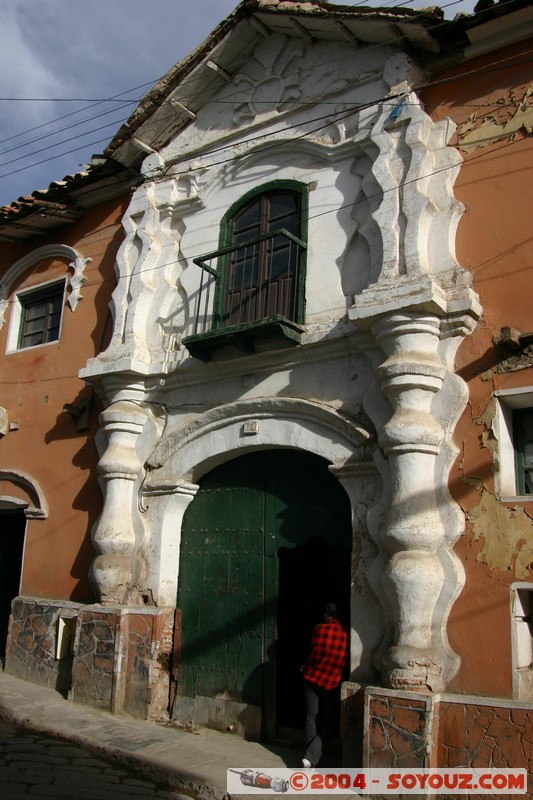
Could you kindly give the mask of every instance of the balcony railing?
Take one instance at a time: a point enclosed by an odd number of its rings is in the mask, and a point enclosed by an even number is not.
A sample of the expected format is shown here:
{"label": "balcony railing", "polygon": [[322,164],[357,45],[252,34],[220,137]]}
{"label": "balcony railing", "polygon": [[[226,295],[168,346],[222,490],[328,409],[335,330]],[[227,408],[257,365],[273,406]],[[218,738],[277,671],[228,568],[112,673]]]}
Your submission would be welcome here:
{"label": "balcony railing", "polygon": [[202,270],[200,284],[194,303],[191,335],[195,337],[208,332],[242,326],[267,318],[280,317],[297,324],[303,315],[303,258],[306,248],[306,243],[285,229],[279,229],[242,242],[237,242],[192,260]]}

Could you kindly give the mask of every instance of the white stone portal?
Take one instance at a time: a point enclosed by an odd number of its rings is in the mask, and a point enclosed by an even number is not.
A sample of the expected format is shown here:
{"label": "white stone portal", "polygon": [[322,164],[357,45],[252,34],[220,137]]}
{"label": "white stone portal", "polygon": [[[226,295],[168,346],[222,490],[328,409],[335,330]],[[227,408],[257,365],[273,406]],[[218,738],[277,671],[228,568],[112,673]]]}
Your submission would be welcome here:
{"label": "white stone portal", "polygon": [[[465,402],[464,385],[453,372],[453,354],[481,313],[468,275],[456,262],[453,242],[462,209],[452,193],[461,158],[448,144],[453,128],[450,121],[433,123],[412,87],[423,73],[406,54],[384,45],[363,46],[337,41],[338,61],[324,56],[333,43],[287,36],[265,36],[250,57],[168,145],[144,162],[145,183],[137,189],[124,219],[125,240],[117,256],[117,287],[113,295],[114,331],[110,347],[87,365],[81,376],[98,384],[111,407],[101,416],[110,441],[100,460],[106,505],[93,538],[99,553],[93,571],[102,599],[126,604],[148,597],[160,605],[174,606],[178,579],[181,524],[200,477],[221,462],[255,448],[288,447],[316,453],[326,458],[351,499],[353,530],[351,677],[407,689],[442,691],[459,665],[446,636],[446,620],[464,579],[453,548],[464,522],[447,489],[447,478],[454,454],[453,427]],[[182,340],[191,334],[202,287],[202,271],[192,260],[218,248],[223,216],[241,197],[275,181],[298,182],[309,201],[304,329],[299,346],[283,350],[273,345],[258,352],[202,363],[191,356]],[[206,302],[208,324],[213,314],[212,298]]]}

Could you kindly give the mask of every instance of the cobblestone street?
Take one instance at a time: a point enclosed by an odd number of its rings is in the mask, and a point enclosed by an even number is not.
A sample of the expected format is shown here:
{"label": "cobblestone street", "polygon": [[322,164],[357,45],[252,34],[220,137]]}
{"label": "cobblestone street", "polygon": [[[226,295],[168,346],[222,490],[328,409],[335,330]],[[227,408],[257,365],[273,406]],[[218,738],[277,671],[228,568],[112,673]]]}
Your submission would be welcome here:
{"label": "cobblestone street", "polygon": [[154,800],[158,798],[169,800],[177,800],[185,796],[164,785],[151,782],[130,768],[98,758],[79,747],[63,741],[42,736],[18,729],[11,724],[0,720],[0,800],[17,800],[30,797],[36,800],[109,800]]}

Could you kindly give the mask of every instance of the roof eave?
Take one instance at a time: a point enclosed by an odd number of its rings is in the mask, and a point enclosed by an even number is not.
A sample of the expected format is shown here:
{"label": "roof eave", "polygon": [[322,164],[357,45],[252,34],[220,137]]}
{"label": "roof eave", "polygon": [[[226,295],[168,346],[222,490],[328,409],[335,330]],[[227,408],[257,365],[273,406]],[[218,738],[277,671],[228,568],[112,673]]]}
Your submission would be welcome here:
{"label": "roof eave", "polygon": [[432,56],[440,53],[440,43],[432,28],[444,26],[441,9],[433,8],[423,10],[366,8],[322,4],[315,2],[289,2],[281,0],[245,0],[227,17],[193,53],[172,68],[143,99],[128,121],[116,134],[105,153],[126,166],[139,165],[149,150],[160,150],[188,125],[202,107],[240,68],[255,46],[266,34],[282,32],[290,36],[345,41],[350,38],[359,43],[391,43],[410,52],[418,50]]}

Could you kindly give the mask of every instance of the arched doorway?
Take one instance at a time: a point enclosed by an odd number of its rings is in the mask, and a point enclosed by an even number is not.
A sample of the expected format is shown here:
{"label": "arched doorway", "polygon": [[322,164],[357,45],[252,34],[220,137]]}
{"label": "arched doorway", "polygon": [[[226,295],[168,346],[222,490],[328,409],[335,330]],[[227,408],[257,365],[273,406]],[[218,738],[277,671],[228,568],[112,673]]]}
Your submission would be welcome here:
{"label": "arched doorway", "polygon": [[21,578],[26,518],[23,510],[0,510],[0,643],[0,659],[4,659],[6,654],[6,645],[12,601],[19,594]]}
{"label": "arched doorway", "polygon": [[237,729],[250,738],[274,739],[281,727],[297,728],[304,726],[299,667],[306,656],[312,626],[320,620],[324,603],[333,598],[348,614],[352,534],[350,505],[346,493],[328,470],[327,461],[313,454],[288,449],[260,450],[226,462],[201,478],[199,492],[185,514],[182,532],[177,608],[181,611],[181,655],[174,717],[198,722],[220,729]]}

